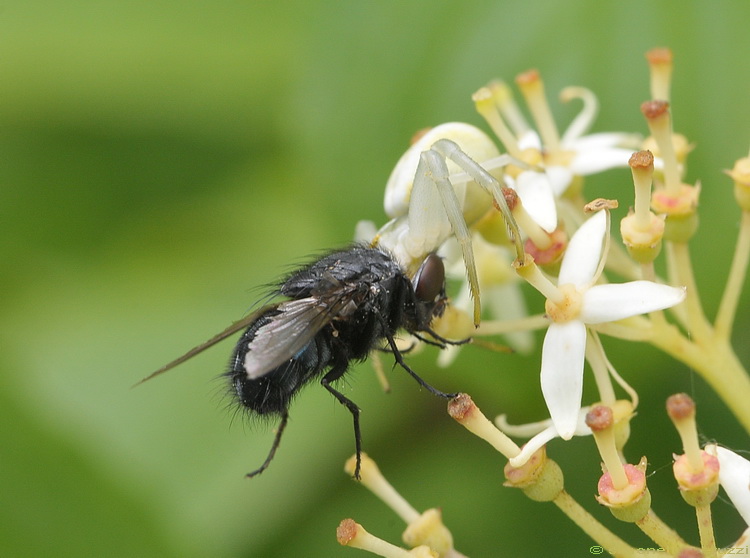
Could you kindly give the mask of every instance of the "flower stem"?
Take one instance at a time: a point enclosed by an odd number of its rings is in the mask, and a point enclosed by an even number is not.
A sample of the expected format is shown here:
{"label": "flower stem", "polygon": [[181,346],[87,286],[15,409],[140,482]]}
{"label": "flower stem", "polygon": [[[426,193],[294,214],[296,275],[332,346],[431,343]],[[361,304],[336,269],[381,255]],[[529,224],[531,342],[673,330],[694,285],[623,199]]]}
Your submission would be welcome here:
{"label": "flower stem", "polygon": [[637,549],[633,548],[613,533],[600,523],[579,504],[570,494],[563,490],[559,494],[553,501],[555,505],[573,521],[577,526],[594,540],[605,548],[610,554],[620,557],[638,557],[642,556]]}
{"label": "flower stem", "polygon": [[696,370],[718,394],[748,432],[750,432],[750,407],[747,403],[750,399],[750,377],[727,341],[717,338],[689,340],[674,326],[668,325],[653,332],[651,343],[679,361]]}
{"label": "flower stem", "polygon": [[706,338],[690,340],[675,325],[650,321],[642,317],[637,316],[617,323],[602,324],[596,327],[597,332],[632,341],[646,341],[698,372],[722,399],[745,429],[750,433],[750,407],[747,403],[750,399],[750,377],[727,340],[713,334]]}
{"label": "flower stem", "polygon": [[649,512],[640,520],[636,522],[637,526],[656,543],[666,550],[667,553],[675,556],[688,545],[675,531],[668,526],[650,509]]}
{"label": "flower stem", "polygon": [[711,335],[710,327],[703,312],[700,301],[700,297],[694,275],[687,243],[669,242],[666,246],[671,265],[671,270],[674,275],[670,283],[687,287],[687,295],[685,303],[687,308],[689,333],[695,340],[706,339]]}
{"label": "flower stem", "polygon": [[712,520],[710,504],[695,507],[700,537],[701,545],[701,549],[705,558],[717,558],[717,552]]}
{"label": "flower stem", "polygon": [[728,341],[731,335],[731,330],[745,278],[750,254],[750,212],[743,211],[741,223],[732,264],[715,323],[716,336]]}

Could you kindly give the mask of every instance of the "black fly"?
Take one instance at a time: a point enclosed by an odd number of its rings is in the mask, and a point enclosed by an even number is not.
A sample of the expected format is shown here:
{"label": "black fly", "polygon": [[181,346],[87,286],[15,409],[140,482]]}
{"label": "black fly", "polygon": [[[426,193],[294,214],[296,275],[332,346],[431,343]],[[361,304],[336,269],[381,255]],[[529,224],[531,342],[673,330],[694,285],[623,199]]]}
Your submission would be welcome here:
{"label": "black fly", "polygon": [[172,368],[243,328],[247,328],[235,347],[226,375],[237,401],[250,411],[262,415],[279,415],[281,419],[271,450],[261,467],[247,475],[251,477],[263,472],[273,459],[288,419],[288,407],[295,394],[306,384],[322,375],[321,383],[353,416],[357,462],[354,476],[359,477],[361,442],[358,407],[330,384],[344,375],[352,361],[360,361],[385,341],[398,364],[431,393],[446,398],[455,396],[435,389],[419,377],[404,361],[394,339],[397,330],[403,329],[412,334],[427,333],[441,344],[448,342],[429,329],[433,318],[442,316],[446,302],[444,265],[436,254],[428,254],[412,280],[388,252],[362,245],[355,245],[347,249],[331,253],[293,272],[280,283],[275,293],[289,299],[261,309],[148,376],[145,381]]}

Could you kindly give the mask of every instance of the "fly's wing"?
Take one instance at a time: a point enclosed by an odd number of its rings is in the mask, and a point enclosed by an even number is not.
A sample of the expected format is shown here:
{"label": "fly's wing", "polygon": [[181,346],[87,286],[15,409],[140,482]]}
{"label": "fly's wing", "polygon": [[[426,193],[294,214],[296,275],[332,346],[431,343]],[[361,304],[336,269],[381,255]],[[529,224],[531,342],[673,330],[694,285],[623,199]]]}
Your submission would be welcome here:
{"label": "fly's wing", "polygon": [[244,359],[249,378],[259,377],[289,360],[306,346],[322,328],[336,318],[347,314],[355,306],[351,293],[344,289],[338,289],[335,294],[324,297],[313,297],[288,301],[265,307],[235,322],[221,332],[137,382],[134,387],[168,371],[234,334],[251,326],[274,309],[276,314],[266,318],[267,323],[259,327],[254,338],[249,343],[249,351]]}
{"label": "fly's wing", "polygon": [[283,302],[278,305],[274,314],[266,318],[267,322],[259,327],[253,339],[248,342],[243,366],[249,379],[259,378],[290,360],[307,346],[323,328],[334,319],[345,315],[353,302],[352,298],[340,292],[339,296],[322,298],[312,297]]}
{"label": "fly's wing", "polygon": [[195,347],[183,355],[172,361],[136,383],[133,387],[137,386],[179,365],[237,332],[242,330],[248,327],[259,318],[261,314],[268,311],[273,306],[270,306],[253,313],[235,322],[224,330],[203,343]]}

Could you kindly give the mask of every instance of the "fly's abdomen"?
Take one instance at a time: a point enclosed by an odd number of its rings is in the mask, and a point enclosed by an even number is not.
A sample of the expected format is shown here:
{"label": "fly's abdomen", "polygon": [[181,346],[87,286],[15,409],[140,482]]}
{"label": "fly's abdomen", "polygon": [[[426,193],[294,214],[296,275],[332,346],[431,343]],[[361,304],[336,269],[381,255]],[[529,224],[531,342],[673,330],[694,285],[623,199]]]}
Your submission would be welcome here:
{"label": "fly's abdomen", "polygon": [[247,329],[235,348],[227,375],[230,379],[233,394],[239,403],[248,409],[260,415],[281,414],[285,413],[293,397],[303,385],[322,373],[328,365],[331,359],[330,343],[327,336],[319,334],[306,345],[295,355],[284,363],[255,378],[250,378],[245,367],[245,363],[251,343],[260,330],[270,322],[270,317],[279,312],[274,310],[263,315]]}

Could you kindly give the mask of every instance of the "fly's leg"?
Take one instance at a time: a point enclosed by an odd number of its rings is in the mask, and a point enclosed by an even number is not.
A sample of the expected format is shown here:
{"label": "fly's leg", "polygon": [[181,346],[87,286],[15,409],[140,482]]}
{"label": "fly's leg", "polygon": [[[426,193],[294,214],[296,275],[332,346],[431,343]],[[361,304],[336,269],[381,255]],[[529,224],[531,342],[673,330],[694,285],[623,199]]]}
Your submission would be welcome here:
{"label": "fly's leg", "polygon": [[400,351],[397,346],[394,338],[388,331],[387,325],[383,317],[379,316],[387,340],[391,347],[396,363],[404,369],[408,373],[424,388],[434,395],[448,399],[452,399],[458,395],[457,393],[445,393],[433,387],[424,380],[413,370],[406,364]]}
{"label": "fly's leg", "polygon": [[361,455],[362,451],[361,445],[361,433],[359,419],[360,410],[356,404],[334,388],[330,383],[340,378],[343,375],[347,368],[346,364],[339,364],[335,366],[322,378],[321,383],[325,389],[329,391],[337,400],[349,410],[353,418],[353,422],[355,438],[356,461],[356,465],[354,473],[354,478],[360,480]]}
{"label": "fly's leg", "polygon": [[288,420],[288,412],[285,411],[282,415],[281,422],[277,428],[275,437],[270,451],[264,463],[257,469],[247,474],[246,477],[251,478],[261,473],[266,469],[267,469],[273,459],[278,448],[285,428]]}
{"label": "fly's leg", "polygon": [[423,330],[430,335],[434,340],[431,340],[417,333],[412,334],[419,340],[429,345],[436,346],[444,350],[448,345],[455,346],[462,345],[473,342],[473,338],[470,337],[457,340],[448,339],[441,336],[430,328]]}

